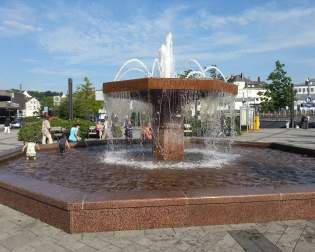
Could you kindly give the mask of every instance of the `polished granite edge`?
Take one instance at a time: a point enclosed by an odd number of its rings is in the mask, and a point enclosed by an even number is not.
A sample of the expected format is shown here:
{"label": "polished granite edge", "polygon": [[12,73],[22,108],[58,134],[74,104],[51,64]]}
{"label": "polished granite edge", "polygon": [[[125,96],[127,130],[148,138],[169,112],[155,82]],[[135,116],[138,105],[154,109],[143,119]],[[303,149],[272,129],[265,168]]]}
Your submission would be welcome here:
{"label": "polished granite edge", "polygon": [[5,174],[0,174],[0,188],[20,194],[25,196],[66,210],[83,209],[120,208],[137,207],[179,205],[217,204],[220,203],[237,203],[254,202],[275,201],[290,200],[311,199],[315,198],[315,185],[295,185],[275,187],[260,187],[238,188],[213,188],[197,189],[186,191],[137,191],[115,192],[98,192],[90,193],[49,183],[47,182],[12,174],[7,173]]}

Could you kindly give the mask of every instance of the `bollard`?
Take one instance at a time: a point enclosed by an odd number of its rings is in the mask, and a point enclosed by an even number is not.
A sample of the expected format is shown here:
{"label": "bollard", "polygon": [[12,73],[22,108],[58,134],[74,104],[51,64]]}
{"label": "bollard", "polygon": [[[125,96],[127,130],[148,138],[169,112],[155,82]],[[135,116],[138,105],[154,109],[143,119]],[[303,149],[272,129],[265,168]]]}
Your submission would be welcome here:
{"label": "bollard", "polygon": [[260,128],[260,120],[259,116],[255,116],[254,130],[259,130]]}

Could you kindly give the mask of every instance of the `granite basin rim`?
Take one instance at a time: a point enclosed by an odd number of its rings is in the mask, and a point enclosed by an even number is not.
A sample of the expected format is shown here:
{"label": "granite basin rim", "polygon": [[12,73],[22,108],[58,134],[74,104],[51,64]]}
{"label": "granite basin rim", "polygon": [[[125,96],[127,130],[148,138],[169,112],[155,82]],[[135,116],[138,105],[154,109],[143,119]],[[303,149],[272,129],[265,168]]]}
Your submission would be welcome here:
{"label": "granite basin rim", "polygon": [[225,82],[221,80],[207,80],[199,79],[177,78],[159,78],[151,77],[149,78],[145,78],[125,80],[103,83],[103,92],[106,93],[123,92],[130,91],[135,92],[135,91],[158,90],[196,90],[208,92],[220,92],[229,93],[233,95],[237,95],[238,89],[237,85]]}

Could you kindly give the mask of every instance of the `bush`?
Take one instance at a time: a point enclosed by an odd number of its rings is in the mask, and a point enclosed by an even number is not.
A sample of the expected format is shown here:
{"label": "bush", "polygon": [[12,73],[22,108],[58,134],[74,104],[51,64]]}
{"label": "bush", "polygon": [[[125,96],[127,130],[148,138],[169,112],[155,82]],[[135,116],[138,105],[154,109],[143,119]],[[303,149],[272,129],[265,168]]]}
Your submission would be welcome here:
{"label": "bush", "polygon": [[26,124],[38,122],[41,122],[41,118],[39,117],[27,117],[23,118],[23,120]]}
{"label": "bush", "polygon": [[[88,134],[89,127],[95,124],[93,122],[81,119],[76,119],[72,121],[68,120],[65,120],[57,118],[54,118],[50,121],[51,127],[61,127],[67,129],[69,132],[71,128],[77,124],[80,124],[80,130],[81,136],[82,138],[86,138]],[[28,123],[23,127],[20,130],[18,134],[18,139],[21,141],[29,141],[34,139],[38,142],[41,140],[42,134],[41,132],[42,120],[34,122]]]}
{"label": "bush", "polygon": [[18,140],[21,141],[31,141],[40,142],[41,140],[42,135],[41,130],[41,125],[42,125],[40,121],[36,122],[30,123],[28,123],[19,130],[18,136]]}

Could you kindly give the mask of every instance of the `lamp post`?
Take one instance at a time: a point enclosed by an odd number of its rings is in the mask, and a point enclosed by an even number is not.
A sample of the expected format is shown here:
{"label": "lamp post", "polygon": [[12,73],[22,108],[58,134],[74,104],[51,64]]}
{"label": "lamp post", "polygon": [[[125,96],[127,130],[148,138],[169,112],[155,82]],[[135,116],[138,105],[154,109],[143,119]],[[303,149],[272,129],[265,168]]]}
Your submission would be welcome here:
{"label": "lamp post", "polygon": [[73,102],[72,93],[73,91],[72,80],[70,77],[68,80],[68,112],[69,120],[73,120]]}

